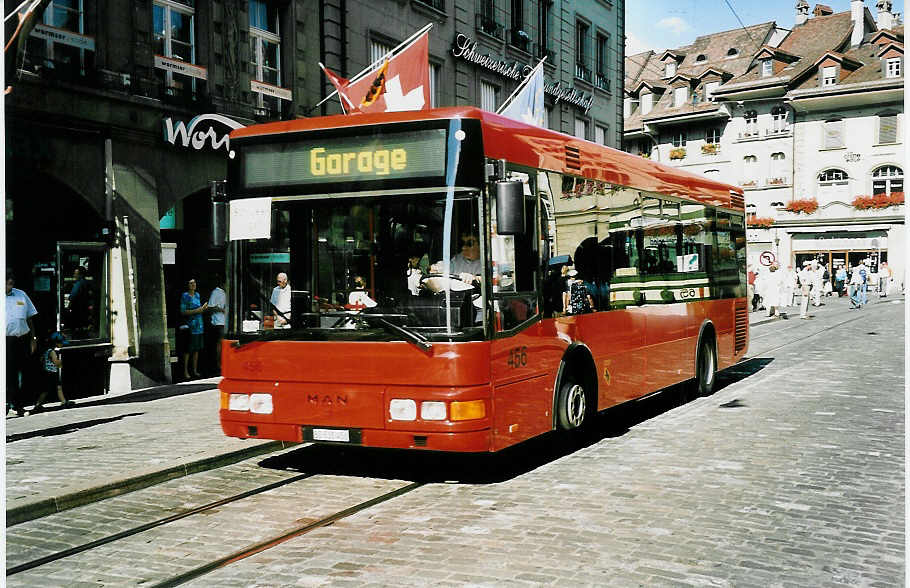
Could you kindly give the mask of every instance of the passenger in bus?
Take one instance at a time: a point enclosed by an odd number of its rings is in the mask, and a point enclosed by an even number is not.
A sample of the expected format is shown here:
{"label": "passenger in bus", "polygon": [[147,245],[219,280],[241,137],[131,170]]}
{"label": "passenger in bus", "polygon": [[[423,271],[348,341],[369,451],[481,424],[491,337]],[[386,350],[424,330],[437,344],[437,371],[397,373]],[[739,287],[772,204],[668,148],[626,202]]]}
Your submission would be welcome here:
{"label": "passenger in bus", "polygon": [[377,306],[377,302],[371,298],[365,287],[365,281],[363,277],[358,275],[354,279],[355,289],[349,293],[348,304],[354,307],[361,307],[372,308]]}
{"label": "passenger in bus", "polygon": [[424,273],[420,266],[421,261],[424,257],[423,252],[414,248],[409,254],[406,271],[407,287],[411,295],[419,295],[420,291],[421,280],[424,276]]}
{"label": "passenger in bus", "polygon": [[275,324],[276,327],[282,327],[289,325],[291,309],[291,287],[288,281],[287,273],[281,272],[276,275],[277,286],[273,289],[270,299],[273,311],[276,311]]}
{"label": "passenger in bus", "polygon": [[567,314],[584,314],[594,312],[595,308],[593,299],[583,281],[577,277],[578,273],[576,269],[572,269],[568,271],[569,278],[567,295],[568,303]]}

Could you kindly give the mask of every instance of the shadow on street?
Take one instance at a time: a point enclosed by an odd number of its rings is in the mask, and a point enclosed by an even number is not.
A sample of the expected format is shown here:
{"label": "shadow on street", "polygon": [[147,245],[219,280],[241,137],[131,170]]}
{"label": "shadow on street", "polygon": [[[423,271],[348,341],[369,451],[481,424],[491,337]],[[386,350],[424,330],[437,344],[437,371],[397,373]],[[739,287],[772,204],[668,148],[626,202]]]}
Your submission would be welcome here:
{"label": "shadow on street", "polygon": [[[644,398],[605,410],[585,430],[571,433],[551,432],[496,453],[475,453],[469,454],[327,445],[311,445],[259,461],[261,467],[317,474],[352,476],[434,483],[492,484],[512,479],[606,439],[621,437],[633,427],[682,405],[684,383],[661,391]],[[773,360],[753,357],[717,374],[716,391],[757,373]],[[747,406],[739,398],[718,406],[722,408],[739,408]]]}

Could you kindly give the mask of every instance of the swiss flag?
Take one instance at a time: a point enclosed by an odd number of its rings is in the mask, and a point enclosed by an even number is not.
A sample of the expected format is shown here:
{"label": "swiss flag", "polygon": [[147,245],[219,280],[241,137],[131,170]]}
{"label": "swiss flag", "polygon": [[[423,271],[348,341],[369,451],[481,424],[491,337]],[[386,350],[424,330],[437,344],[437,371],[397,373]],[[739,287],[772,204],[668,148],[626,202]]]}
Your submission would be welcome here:
{"label": "swiss flag", "polygon": [[412,43],[385,61],[375,69],[355,81],[348,83],[344,91],[360,112],[368,113],[421,110],[430,108],[429,62],[428,57],[428,31]]}
{"label": "swiss flag", "polygon": [[349,80],[331,71],[320,62],[319,65],[329,80],[336,89],[339,95],[342,105],[344,111],[356,110],[356,107],[354,103],[347,94],[347,87],[349,84]]}

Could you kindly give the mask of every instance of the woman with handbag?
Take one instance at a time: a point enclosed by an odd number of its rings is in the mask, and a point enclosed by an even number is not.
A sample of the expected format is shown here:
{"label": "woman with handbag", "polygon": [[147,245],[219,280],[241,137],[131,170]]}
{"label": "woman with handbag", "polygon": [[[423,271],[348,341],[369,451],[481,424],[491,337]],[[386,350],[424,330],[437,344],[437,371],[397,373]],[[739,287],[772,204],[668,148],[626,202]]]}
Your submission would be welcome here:
{"label": "woman with handbag", "polygon": [[[183,363],[184,380],[188,380],[192,377],[199,377],[198,366],[199,352],[204,348],[204,331],[203,314],[208,307],[208,303],[201,303],[199,294],[196,290],[196,282],[193,278],[188,281],[188,290],[181,295],[180,310],[185,323],[179,327],[189,331],[189,338],[182,357]],[[193,364],[190,372],[190,360]]]}

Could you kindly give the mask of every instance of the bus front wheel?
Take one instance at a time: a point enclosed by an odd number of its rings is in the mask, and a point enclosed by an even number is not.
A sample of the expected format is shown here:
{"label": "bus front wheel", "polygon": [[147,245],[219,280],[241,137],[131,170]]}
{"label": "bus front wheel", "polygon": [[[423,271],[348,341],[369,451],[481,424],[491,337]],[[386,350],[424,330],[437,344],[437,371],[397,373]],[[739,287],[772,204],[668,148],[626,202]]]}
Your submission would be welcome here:
{"label": "bus front wheel", "polygon": [[583,385],[568,378],[560,388],[558,397],[557,408],[557,421],[561,430],[574,430],[580,428],[584,423],[587,411],[587,402],[585,390]]}
{"label": "bus front wheel", "polygon": [[713,393],[716,379],[716,371],[717,367],[716,358],[716,354],[713,343],[712,337],[704,337],[699,346],[696,358],[696,374],[694,392],[697,397],[707,396]]}

